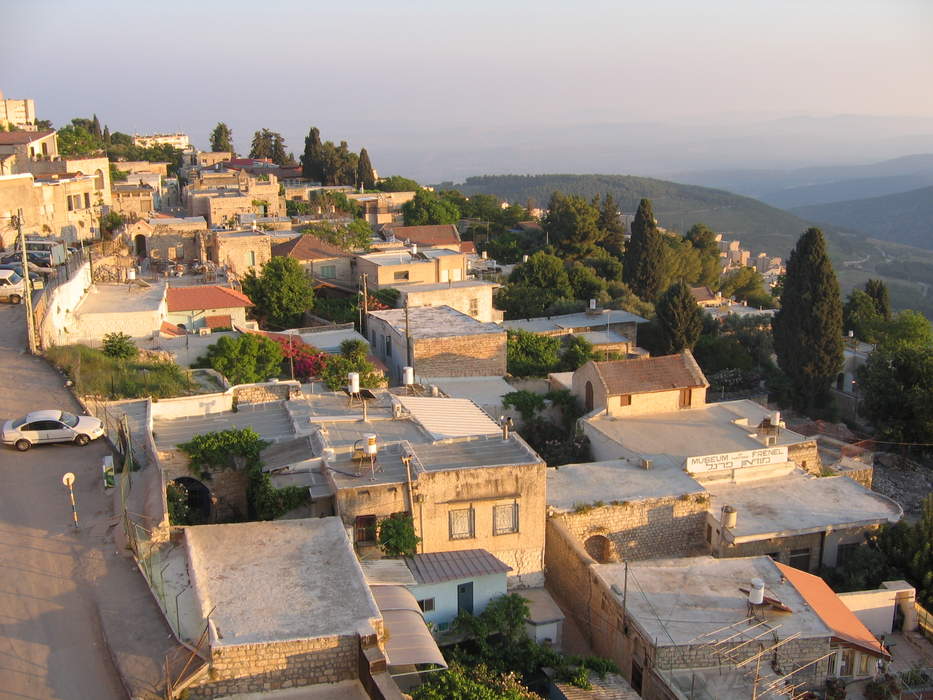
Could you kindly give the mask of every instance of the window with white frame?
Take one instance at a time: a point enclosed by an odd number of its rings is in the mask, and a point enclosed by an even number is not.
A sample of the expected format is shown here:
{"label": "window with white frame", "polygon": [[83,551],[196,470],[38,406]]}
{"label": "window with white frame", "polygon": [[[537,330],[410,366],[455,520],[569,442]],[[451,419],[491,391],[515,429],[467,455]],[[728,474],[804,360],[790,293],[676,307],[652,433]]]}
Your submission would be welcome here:
{"label": "window with white frame", "polygon": [[474,537],[474,512],[473,508],[466,508],[462,509],[454,509],[449,511],[449,539],[453,540],[460,539],[468,539]]}
{"label": "window with white frame", "polygon": [[417,602],[423,613],[424,612],[431,612],[435,610],[435,598],[427,598],[429,599],[418,600]]}
{"label": "window with white frame", "polygon": [[493,535],[500,535],[514,533],[518,532],[518,503],[498,505],[493,507]]}

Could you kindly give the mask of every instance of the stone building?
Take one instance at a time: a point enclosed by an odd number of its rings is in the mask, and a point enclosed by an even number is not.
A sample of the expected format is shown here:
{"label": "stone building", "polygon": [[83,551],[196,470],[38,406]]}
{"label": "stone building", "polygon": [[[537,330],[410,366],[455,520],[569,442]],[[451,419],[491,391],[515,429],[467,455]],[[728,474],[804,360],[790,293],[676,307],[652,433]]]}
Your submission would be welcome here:
{"label": "stone building", "polygon": [[352,257],[345,251],[311,234],[306,233],[276,244],[272,248],[272,255],[293,258],[303,267],[310,278],[326,281],[337,281],[355,285],[351,264]]}
{"label": "stone building", "polygon": [[207,258],[216,264],[226,266],[227,270],[237,277],[242,277],[251,269],[259,271],[263,265],[272,258],[273,239],[267,232],[247,230],[248,231],[212,231],[206,234],[206,248]]}
{"label": "stone building", "polygon": [[401,224],[403,216],[401,210],[402,205],[414,198],[415,192],[369,192],[365,193],[348,193],[346,197],[360,206],[363,218],[374,228],[388,224]]}
{"label": "stone building", "polygon": [[203,217],[183,218],[168,218],[153,218],[146,221],[132,222],[126,225],[126,235],[136,256],[141,259],[150,258],[157,260],[180,260],[188,262],[205,260],[203,235],[207,229],[207,223]]}
{"label": "stone building", "polygon": [[[33,160],[46,159],[54,159],[58,157],[58,150],[57,139],[55,130],[45,130],[41,131],[26,131],[0,132],[0,159],[11,156],[15,156],[22,163]],[[3,174],[11,174],[15,172],[24,172],[22,164],[19,170],[12,170]]]}
{"label": "stone building", "polygon": [[148,218],[155,209],[155,193],[152,187],[142,184],[115,184],[112,189],[112,209],[124,216],[131,218]]}
{"label": "stone building", "polygon": [[679,354],[643,359],[600,362],[590,361],[574,372],[572,383],[573,392],[587,413],[597,410],[604,411],[607,416],[619,417],[669,412],[704,405],[708,383],[691,353],[686,350]]}
{"label": "stone building", "polygon": [[[617,564],[596,564],[569,535],[560,523],[548,523],[546,564],[552,589],[566,602],[596,654],[613,659],[634,689],[646,700],[692,697],[743,700],[770,689],[799,685],[800,690],[820,688],[827,678],[845,675],[839,658],[853,664],[857,672],[845,671],[847,677],[867,677],[874,672],[876,660],[889,657],[881,645],[820,579],[774,562],[767,556],[726,559],[692,557]],[[759,653],[764,657],[758,667],[754,664]],[[749,594],[761,590],[761,600]]]}
{"label": "stone building", "polygon": [[209,661],[185,694],[193,700],[308,686],[310,692],[337,692],[348,697],[374,697],[396,700],[403,698],[390,673],[445,665],[413,598],[402,586],[378,586],[371,589],[336,517],[185,527],[184,543],[197,609],[208,631]]}
{"label": "stone building", "polygon": [[416,245],[420,247],[444,248],[457,253],[461,252],[461,239],[456,226],[452,224],[445,225],[434,225],[412,226],[386,225],[382,230],[383,236],[388,240],[394,240]]}
{"label": "stone building", "polygon": [[591,343],[599,352],[612,353],[624,356],[631,355],[640,355],[645,352],[637,348],[637,326],[642,323],[647,323],[647,319],[625,311],[619,310],[592,308],[584,312],[554,316],[504,321],[503,326],[509,330],[520,330],[551,337],[559,337],[567,341],[574,336],[582,337]]}
{"label": "stone building", "polygon": [[227,226],[240,215],[251,214],[262,217],[270,216],[276,217],[285,215],[284,198],[280,197],[278,180],[274,174],[251,175],[245,171],[204,171],[185,188],[184,195],[189,216],[204,216],[211,227]]}
{"label": "stone building", "polygon": [[456,282],[450,281],[446,283],[431,284],[399,285],[395,287],[400,293],[396,306],[405,307],[448,306],[481,322],[502,322],[503,312],[493,308],[493,292],[499,285],[488,281],[471,279]]}
{"label": "stone building", "polygon": [[70,243],[98,237],[101,206],[95,177],[78,173],[33,176],[29,173],[0,176],[0,236],[4,248],[11,245],[16,233],[9,220],[22,208],[24,223],[24,231],[31,236],[46,236],[63,240]]}
{"label": "stone building", "polygon": [[252,307],[253,303],[242,293],[231,288],[214,285],[197,285],[199,286],[168,287],[166,294],[166,314],[165,321],[190,331],[209,326],[209,321],[213,319],[213,327],[232,328],[236,326],[243,327],[246,322],[246,309]]}
{"label": "stone building", "polygon": [[466,279],[467,271],[466,257],[458,252],[454,252],[446,248],[420,249],[416,243],[410,248],[354,256],[353,262],[355,276],[366,274],[369,286],[374,289],[413,284],[432,284],[456,282]]}
{"label": "stone building", "polygon": [[26,131],[35,131],[37,122],[34,99],[13,99],[5,98],[3,92],[0,90],[0,129],[12,127]]}
{"label": "stone building", "polygon": [[448,306],[431,306],[370,312],[367,317],[367,331],[374,354],[389,367],[392,383],[399,384],[402,379],[402,367],[413,366],[416,377],[502,376],[506,374],[506,332],[497,324],[481,322]]}
{"label": "stone building", "polygon": [[147,148],[155,146],[168,145],[180,150],[187,150],[190,146],[190,142],[188,136],[183,133],[156,133],[158,134],[144,135],[135,134],[133,137],[133,145],[143,148]]}

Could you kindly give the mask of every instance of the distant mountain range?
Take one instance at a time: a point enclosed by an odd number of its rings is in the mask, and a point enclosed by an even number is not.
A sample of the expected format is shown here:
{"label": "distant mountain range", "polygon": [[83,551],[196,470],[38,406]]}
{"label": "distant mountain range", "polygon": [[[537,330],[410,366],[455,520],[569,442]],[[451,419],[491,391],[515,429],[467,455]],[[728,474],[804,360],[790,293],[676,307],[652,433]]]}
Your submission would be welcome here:
{"label": "distant mountain range", "polygon": [[810,220],[824,222],[834,227],[841,227],[862,233],[871,238],[914,246],[933,251],[933,185],[919,189],[878,197],[835,202],[795,208],[795,213]]}
{"label": "distant mountain range", "polygon": [[917,154],[863,165],[809,167],[790,170],[717,170],[695,171],[672,174],[669,179],[677,182],[720,188],[750,196],[777,207],[787,209],[819,204],[883,196],[922,188],[933,184],[933,154]]}

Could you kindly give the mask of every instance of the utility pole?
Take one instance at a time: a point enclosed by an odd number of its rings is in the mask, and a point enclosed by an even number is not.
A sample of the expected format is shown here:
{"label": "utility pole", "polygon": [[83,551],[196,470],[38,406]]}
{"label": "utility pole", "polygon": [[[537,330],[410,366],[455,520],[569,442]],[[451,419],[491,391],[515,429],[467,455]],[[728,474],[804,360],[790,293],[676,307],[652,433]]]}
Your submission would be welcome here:
{"label": "utility pole", "polygon": [[415,368],[414,361],[414,356],[409,329],[409,305],[407,295],[404,308],[405,312],[405,327],[406,349],[406,357],[408,366],[412,367],[414,375]]}
{"label": "utility pole", "polygon": [[25,240],[25,235],[23,229],[23,209],[18,209],[16,217],[16,224],[18,231],[19,242],[21,247],[21,253],[24,281],[26,312],[27,336],[29,352],[34,355],[38,353],[37,352],[31,292],[32,285],[29,274],[30,273]]}
{"label": "utility pole", "polygon": [[368,336],[366,330],[366,322],[368,311],[368,293],[367,280],[368,276],[366,272],[361,274],[363,300],[362,298],[362,312],[360,326],[361,333],[366,339]]}

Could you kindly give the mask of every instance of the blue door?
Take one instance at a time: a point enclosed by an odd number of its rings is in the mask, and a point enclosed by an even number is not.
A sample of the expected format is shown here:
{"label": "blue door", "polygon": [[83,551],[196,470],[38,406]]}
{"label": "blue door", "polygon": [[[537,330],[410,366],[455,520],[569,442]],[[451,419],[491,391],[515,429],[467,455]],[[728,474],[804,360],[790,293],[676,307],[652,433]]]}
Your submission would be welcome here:
{"label": "blue door", "polygon": [[473,593],[473,581],[461,584],[460,583],[457,587],[458,614],[462,612],[473,613],[474,606]]}

